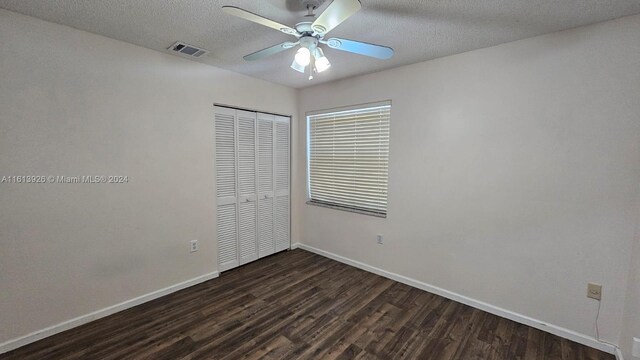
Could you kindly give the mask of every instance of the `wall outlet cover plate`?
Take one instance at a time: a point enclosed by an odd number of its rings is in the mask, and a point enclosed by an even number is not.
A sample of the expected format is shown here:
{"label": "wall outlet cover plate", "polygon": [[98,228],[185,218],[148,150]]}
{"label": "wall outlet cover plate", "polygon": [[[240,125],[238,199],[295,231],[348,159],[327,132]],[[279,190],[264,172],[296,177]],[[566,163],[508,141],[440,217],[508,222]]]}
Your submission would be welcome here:
{"label": "wall outlet cover plate", "polygon": [[587,297],[590,298],[597,300],[601,300],[602,292],[602,285],[593,283],[589,283],[588,286],[587,293]]}
{"label": "wall outlet cover plate", "polygon": [[632,355],[634,357],[639,357],[640,359],[640,338],[633,338]]}

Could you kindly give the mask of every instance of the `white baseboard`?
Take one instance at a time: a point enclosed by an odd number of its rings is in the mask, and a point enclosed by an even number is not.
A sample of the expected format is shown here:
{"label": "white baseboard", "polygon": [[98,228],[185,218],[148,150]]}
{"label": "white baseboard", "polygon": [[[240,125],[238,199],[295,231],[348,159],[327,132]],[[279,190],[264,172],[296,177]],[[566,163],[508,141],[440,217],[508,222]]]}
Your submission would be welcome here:
{"label": "white baseboard", "polygon": [[291,250],[299,248],[302,245],[298,242],[294,243],[292,243],[290,248]]}
{"label": "white baseboard", "polygon": [[616,354],[617,358],[622,360],[622,354],[618,355],[619,350],[616,346],[598,341],[593,337],[551,324],[547,323],[474,299],[401,275],[377,268],[373,266],[304,244],[298,243],[292,245],[292,248],[300,248],[364,270],[405,284],[464,304],[487,312],[544,331],[576,342],[611,354]]}
{"label": "white baseboard", "polygon": [[130,308],[172,293],[186,288],[218,277],[219,273],[216,271],[149,293],[93,312],[63,322],[31,333],[15,339],[10,340],[0,344],[0,354],[13,350],[28,344],[87,323]]}
{"label": "white baseboard", "polygon": [[615,350],[616,348],[615,352],[616,360],[624,360],[623,354],[622,353],[620,349],[621,348],[616,347]]}

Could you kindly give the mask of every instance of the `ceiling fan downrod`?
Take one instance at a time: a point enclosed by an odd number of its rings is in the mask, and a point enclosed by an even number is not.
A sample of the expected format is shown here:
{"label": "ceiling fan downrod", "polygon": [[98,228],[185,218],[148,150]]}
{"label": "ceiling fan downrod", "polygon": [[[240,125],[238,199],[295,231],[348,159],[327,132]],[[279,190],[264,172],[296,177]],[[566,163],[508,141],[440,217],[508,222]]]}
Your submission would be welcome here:
{"label": "ceiling fan downrod", "polygon": [[321,6],[324,1],[325,0],[300,0],[301,5],[307,10],[307,15],[306,13],[305,17],[315,17],[314,11],[320,6]]}

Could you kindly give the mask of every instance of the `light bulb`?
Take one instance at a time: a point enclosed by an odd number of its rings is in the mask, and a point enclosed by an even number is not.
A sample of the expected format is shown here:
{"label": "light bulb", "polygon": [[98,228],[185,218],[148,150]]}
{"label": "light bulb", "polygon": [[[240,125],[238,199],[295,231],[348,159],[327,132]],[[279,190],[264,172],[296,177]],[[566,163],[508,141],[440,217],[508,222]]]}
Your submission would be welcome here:
{"label": "light bulb", "polygon": [[310,62],[310,54],[311,56],[309,49],[305,48],[306,47],[301,47],[297,52],[295,56],[295,62],[300,65],[304,67],[306,67]]}
{"label": "light bulb", "polygon": [[328,69],[331,65],[329,61],[326,57],[323,52],[321,48],[316,48],[314,53],[315,63],[315,67],[317,71],[319,73],[324,71]]}
{"label": "light bulb", "polygon": [[305,66],[298,64],[296,60],[294,60],[291,65],[291,68],[301,73],[305,73]]}
{"label": "light bulb", "polygon": [[315,64],[316,68],[318,72],[322,72],[328,69],[331,65],[329,61],[326,57],[325,57],[318,59]]}

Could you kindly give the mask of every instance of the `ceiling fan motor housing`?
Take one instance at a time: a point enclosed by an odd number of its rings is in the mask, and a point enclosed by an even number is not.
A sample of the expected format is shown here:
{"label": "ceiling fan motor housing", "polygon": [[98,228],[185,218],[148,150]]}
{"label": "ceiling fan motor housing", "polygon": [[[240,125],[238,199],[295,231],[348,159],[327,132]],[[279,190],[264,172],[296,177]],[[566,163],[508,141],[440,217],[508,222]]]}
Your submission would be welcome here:
{"label": "ceiling fan motor housing", "polygon": [[316,48],[318,44],[318,40],[316,37],[310,36],[305,36],[301,38],[300,39],[300,46],[309,49],[312,53],[315,48]]}
{"label": "ceiling fan motor housing", "polygon": [[312,34],[313,30],[311,26],[313,24],[310,22],[302,22],[295,25],[295,27],[296,31],[303,36],[307,36]]}

